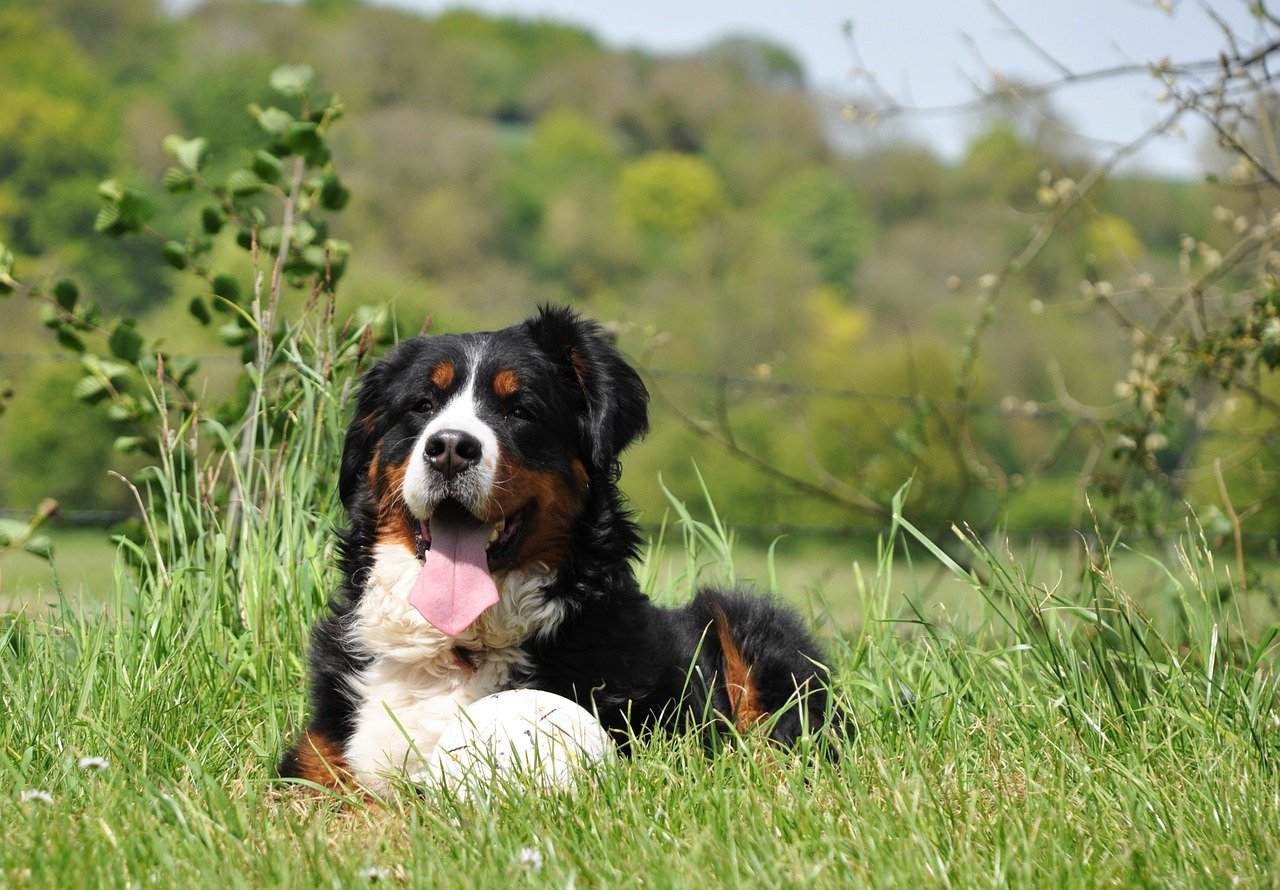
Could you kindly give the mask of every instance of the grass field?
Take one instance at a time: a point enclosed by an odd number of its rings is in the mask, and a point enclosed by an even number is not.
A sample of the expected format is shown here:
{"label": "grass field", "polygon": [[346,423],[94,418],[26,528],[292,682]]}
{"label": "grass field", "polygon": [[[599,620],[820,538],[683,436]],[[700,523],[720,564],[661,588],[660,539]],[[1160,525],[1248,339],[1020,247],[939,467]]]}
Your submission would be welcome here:
{"label": "grass field", "polygon": [[[242,554],[235,591],[214,543],[188,565],[168,564],[166,577],[113,592],[100,609],[82,609],[72,600],[1,619],[0,818],[8,829],[0,850],[0,884],[7,886],[355,886],[376,881],[419,886],[710,886],[1273,885],[1280,879],[1277,689],[1270,652],[1243,643],[1234,611],[1217,606],[1215,574],[1205,554],[1190,547],[1163,578],[1163,592],[1185,612],[1178,636],[1160,636],[1104,566],[1082,580],[1063,577],[1054,593],[1019,576],[1019,564],[981,553],[989,586],[949,582],[976,607],[955,619],[951,591],[932,598],[927,622],[911,617],[903,593],[926,585],[934,567],[884,555],[845,576],[817,574],[830,587],[815,614],[831,615],[835,588],[851,601],[827,631],[840,690],[859,726],[835,763],[772,751],[751,740],[710,757],[688,739],[663,740],[604,770],[575,793],[524,792],[486,805],[405,789],[383,801],[340,802],[280,784],[270,774],[282,741],[302,720],[302,638],[328,584],[324,528],[315,515],[277,515],[262,527],[254,554]],[[724,553],[670,541],[650,577],[658,597],[682,597],[690,563],[713,575],[727,570]],[[82,578],[97,578],[102,554],[85,539],[83,561]],[[771,574],[761,557],[746,554],[736,568],[765,579]],[[25,569],[6,562],[8,584]]]}

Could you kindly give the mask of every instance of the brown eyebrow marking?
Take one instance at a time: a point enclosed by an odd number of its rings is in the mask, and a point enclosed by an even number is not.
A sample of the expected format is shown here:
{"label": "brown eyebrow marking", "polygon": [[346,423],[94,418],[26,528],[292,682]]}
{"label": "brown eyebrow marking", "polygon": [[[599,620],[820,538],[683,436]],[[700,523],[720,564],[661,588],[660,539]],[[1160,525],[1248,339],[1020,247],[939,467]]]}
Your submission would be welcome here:
{"label": "brown eyebrow marking", "polygon": [[439,364],[431,371],[430,378],[433,384],[442,389],[446,389],[452,384],[455,374],[455,369],[453,363],[445,361]]}
{"label": "brown eyebrow marking", "polygon": [[520,389],[520,381],[515,372],[509,369],[505,369],[498,372],[494,379],[493,386],[495,393],[500,397],[505,398],[515,394]]}

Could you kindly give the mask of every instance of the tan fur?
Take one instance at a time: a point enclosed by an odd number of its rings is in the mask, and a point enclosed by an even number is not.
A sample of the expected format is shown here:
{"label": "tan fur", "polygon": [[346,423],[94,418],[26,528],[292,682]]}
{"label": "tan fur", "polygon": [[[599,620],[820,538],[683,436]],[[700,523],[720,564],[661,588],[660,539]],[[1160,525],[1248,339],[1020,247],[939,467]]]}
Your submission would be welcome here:
{"label": "tan fur", "polygon": [[403,482],[407,468],[407,462],[382,468],[379,461],[380,452],[371,464],[370,481],[378,495],[378,524],[376,537],[379,543],[395,543],[417,552],[416,530],[409,520],[403,495]]}
{"label": "tan fur", "polygon": [[725,683],[729,698],[733,721],[739,732],[744,731],[765,716],[765,712],[758,702],[758,694],[750,678],[750,669],[729,632],[729,622],[723,610],[717,606],[715,617],[717,632],[724,661]]}
{"label": "tan fur", "polygon": [[298,772],[301,777],[324,787],[339,790],[349,790],[355,785],[341,748],[333,740],[308,730],[299,741],[296,755]]}
{"label": "tan fur", "polygon": [[519,391],[521,385],[518,375],[513,371],[509,369],[505,369],[498,372],[493,381],[493,387],[496,394],[502,398],[507,398]]}
{"label": "tan fur", "polygon": [[499,462],[496,477],[500,484],[495,485],[490,505],[490,521],[511,516],[532,501],[536,504],[535,514],[521,544],[516,561],[517,566],[540,566],[553,571],[559,568],[567,554],[573,522],[580,514],[588,483],[587,471],[580,461],[574,461],[571,480],[556,474],[532,469],[524,465],[511,455],[504,454]]}
{"label": "tan fur", "polygon": [[449,362],[442,362],[434,367],[429,376],[432,383],[441,389],[447,389],[453,382],[455,375],[455,369],[453,364]]}

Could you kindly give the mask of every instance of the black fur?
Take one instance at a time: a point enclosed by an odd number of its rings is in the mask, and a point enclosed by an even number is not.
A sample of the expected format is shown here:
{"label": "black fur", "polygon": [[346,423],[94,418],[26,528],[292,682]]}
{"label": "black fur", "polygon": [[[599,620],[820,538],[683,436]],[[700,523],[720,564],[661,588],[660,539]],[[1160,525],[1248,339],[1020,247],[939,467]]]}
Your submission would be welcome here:
{"label": "black fur", "polygon": [[[550,633],[523,644],[532,667],[512,684],[565,695],[595,712],[620,742],[656,730],[708,729],[713,737],[735,724],[746,699],[725,685],[733,655],[748,667],[751,698],[777,743],[788,744],[824,725],[829,705],[823,652],[795,613],[768,598],[738,590],[704,589],[683,608],[665,609],[653,605],[639,588],[632,567],[641,539],[617,485],[619,454],[647,429],[647,392],[638,374],[628,365],[599,326],[566,309],[545,309],[523,324],[497,332],[412,339],[402,343],[365,375],[345,443],[339,488],[350,523],[340,542],[344,580],[331,605],[331,614],[314,627],[310,657],[312,719],[308,730],[342,746],[352,735],[355,706],[345,681],[376,656],[356,649],[345,630],[362,593],[375,542],[376,502],[367,473],[376,448],[384,462],[394,461],[425,423],[411,408],[431,386],[426,379],[437,362],[483,345],[485,356],[517,371],[523,384],[520,398],[534,406],[535,421],[508,424],[495,413],[493,425],[502,446],[542,472],[568,474],[575,460],[587,469],[587,488],[553,587],[546,594],[565,601],[567,618]],[[281,775],[299,775],[296,750],[289,751],[280,764]]]}

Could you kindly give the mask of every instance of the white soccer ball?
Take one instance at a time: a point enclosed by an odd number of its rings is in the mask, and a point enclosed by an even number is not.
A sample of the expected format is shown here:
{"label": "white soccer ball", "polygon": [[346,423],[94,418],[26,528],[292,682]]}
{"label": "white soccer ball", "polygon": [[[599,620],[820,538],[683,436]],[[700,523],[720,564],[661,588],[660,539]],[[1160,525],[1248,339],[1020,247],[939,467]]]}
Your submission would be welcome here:
{"label": "white soccer ball", "polygon": [[527,779],[544,788],[569,788],[589,767],[613,755],[616,745],[595,716],[567,698],[539,690],[515,689],[487,696],[466,707],[447,725],[424,771],[418,778],[429,783],[440,783],[464,796],[471,794],[486,795],[513,780]]}

